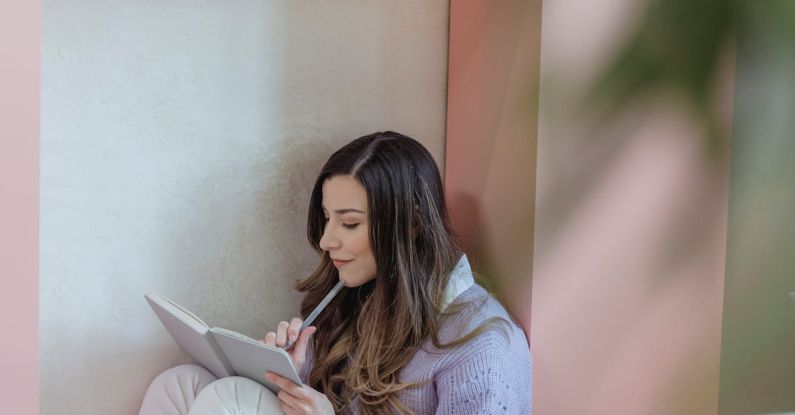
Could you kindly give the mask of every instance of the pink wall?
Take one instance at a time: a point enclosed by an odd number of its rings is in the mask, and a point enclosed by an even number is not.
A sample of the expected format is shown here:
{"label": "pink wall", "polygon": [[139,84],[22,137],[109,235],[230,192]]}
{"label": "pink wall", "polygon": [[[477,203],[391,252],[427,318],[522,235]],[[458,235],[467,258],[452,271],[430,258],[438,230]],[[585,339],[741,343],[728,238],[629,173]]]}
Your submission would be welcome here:
{"label": "pink wall", "polygon": [[0,349],[0,413],[25,415],[38,413],[38,220],[39,202],[38,195],[39,173],[39,47],[40,1],[0,1],[0,100],[0,211],[0,325],[3,331]]}
{"label": "pink wall", "polygon": [[[727,214],[728,153],[707,155],[699,124],[674,100],[651,96],[614,120],[598,119],[581,106],[584,92],[634,23],[639,4],[630,0],[559,0],[543,2],[543,19],[540,13],[541,1],[486,2],[451,0],[451,16],[446,185],[453,223],[473,254],[476,269],[498,278],[507,298],[528,328],[532,309],[531,345],[534,359],[534,415],[601,414],[716,414],[717,402]],[[731,64],[727,64],[717,108],[730,126],[732,86]]]}
{"label": "pink wall", "polygon": [[475,271],[494,279],[511,310],[528,330],[531,292],[530,277],[532,266],[537,120],[537,101],[540,37],[540,3],[521,0],[486,2],[474,0],[452,0],[450,8],[450,38],[449,51],[447,133],[445,165],[446,195],[454,228],[463,241]]}

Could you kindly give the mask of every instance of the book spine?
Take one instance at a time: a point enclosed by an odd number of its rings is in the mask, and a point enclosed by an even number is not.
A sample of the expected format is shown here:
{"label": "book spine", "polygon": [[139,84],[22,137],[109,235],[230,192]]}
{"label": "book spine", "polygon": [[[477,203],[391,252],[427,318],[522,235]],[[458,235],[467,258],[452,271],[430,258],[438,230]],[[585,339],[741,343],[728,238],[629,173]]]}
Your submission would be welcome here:
{"label": "book spine", "polygon": [[214,353],[218,358],[223,370],[226,373],[213,373],[220,378],[227,377],[237,375],[225,354],[221,348],[218,344],[213,335],[211,330],[207,330],[204,334],[204,336]]}

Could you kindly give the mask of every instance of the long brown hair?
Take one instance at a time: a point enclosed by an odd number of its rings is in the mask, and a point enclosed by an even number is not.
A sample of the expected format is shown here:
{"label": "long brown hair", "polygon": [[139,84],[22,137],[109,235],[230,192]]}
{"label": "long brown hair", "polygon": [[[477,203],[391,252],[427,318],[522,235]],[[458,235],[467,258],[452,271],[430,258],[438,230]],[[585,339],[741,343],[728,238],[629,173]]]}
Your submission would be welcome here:
{"label": "long brown hair", "polygon": [[338,280],[338,272],[319,245],[326,224],[322,208],[322,187],[325,180],[336,175],[351,175],[362,184],[367,194],[370,244],[376,261],[376,278],[360,287],[343,289],[314,323],[319,328],[312,341],[313,364],[309,377],[309,385],[326,394],[338,412],[356,395],[359,399],[362,414],[411,413],[397,398],[397,392],[414,385],[400,382],[399,374],[425,339],[431,338],[435,347],[452,347],[467,341],[483,331],[484,325],[452,343],[440,344],[438,338],[444,289],[461,253],[448,221],[441,178],[432,156],[420,143],[409,137],[390,131],[360,137],[335,152],[324,165],[314,185],[309,204],[307,234],[309,242],[323,256],[315,272],[295,285],[298,290],[305,293],[300,312],[305,318]]}

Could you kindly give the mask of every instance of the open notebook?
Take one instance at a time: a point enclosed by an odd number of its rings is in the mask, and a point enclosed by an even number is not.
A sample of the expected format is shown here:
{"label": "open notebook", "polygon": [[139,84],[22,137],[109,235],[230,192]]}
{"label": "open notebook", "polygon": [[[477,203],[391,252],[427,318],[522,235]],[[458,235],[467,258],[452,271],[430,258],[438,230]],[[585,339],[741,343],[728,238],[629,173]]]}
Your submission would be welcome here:
{"label": "open notebook", "polygon": [[216,327],[211,328],[198,317],[172,300],[155,293],[151,293],[144,296],[155,313],[180,347],[198,363],[218,377],[241,376],[249,378],[265,386],[276,394],[280,388],[264,379],[265,372],[271,371],[302,385],[298,374],[287,352],[281,348],[270,346],[234,331]]}

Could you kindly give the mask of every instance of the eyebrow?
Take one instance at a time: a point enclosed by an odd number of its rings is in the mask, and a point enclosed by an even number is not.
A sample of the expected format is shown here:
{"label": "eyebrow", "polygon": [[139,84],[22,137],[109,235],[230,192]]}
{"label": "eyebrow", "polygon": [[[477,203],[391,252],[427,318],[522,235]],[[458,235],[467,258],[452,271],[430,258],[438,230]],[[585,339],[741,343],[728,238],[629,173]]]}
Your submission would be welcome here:
{"label": "eyebrow", "polygon": [[[351,208],[347,208],[345,209],[339,209],[334,211],[335,214],[337,214],[341,215],[347,213],[352,213],[350,212],[363,214],[366,213],[362,211],[357,209]],[[325,212],[327,208],[323,207],[322,207]]]}

